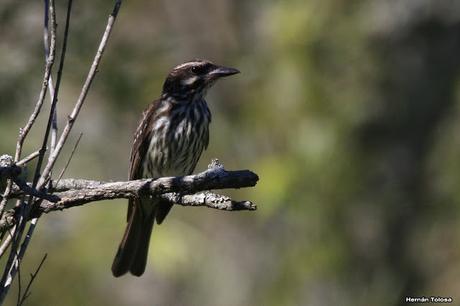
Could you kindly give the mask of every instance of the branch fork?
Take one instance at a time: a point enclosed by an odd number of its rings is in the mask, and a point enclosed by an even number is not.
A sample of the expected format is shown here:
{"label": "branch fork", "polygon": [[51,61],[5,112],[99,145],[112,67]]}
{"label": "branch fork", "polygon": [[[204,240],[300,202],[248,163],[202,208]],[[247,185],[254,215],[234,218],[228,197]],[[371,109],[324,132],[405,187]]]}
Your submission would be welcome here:
{"label": "branch fork", "polygon": [[[73,0],[68,1],[59,66],[56,81],[53,82],[52,73],[56,52],[56,13],[54,0],[44,0],[44,30],[45,62],[44,73],[39,96],[33,111],[24,127],[20,128],[14,158],[7,155],[0,156],[0,243],[0,259],[9,250],[0,280],[0,305],[3,304],[14,279],[18,276],[19,291],[17,305],[21,305],[29,294],[30,287],[44,260],[40,264],[24,291],[21,291],[20,266],[31,240],[39,218],[42,214],[104,200],[148,196],[159,197],[172,203],[184,206],[204,206],[225,211],[248,210],[256,210],[256,205],[249,201],[234,201],[230,197],[210,192],[211,189],[241,188],[254,186],[258,180],[258,176],[249,170],[227,171],[218,160],[213,160],[206,171],[193,175],[129,181],[107,182],[61,178],[78,144],[77,142],[65,167],[57,179],[52,180],[55,164],[60,155],[83,105],[93,82],[119,11],[122,0],[114,0],[114,5],[87,76],[79,95],[60,135],[57,134],[58,128],[56,118],[60,84],[64,65],[69,29],[72,4]],[[48,89],[50,93],[51,106],[41,148],[22,159],[23,146],[41,111]],[[24,167],[34,158],[37,158],[32,182],[25,182]],[[18,199],[14,209],[6,210],[8,199]]]}
{"label": "branch fork", "polygon": [[[24,182],[13,179],[16,184],[11,193],[11,197],[20,197],[25,194],[33,195],[43,200],[34,208],[29,218],[36,218],[45,213],[69,208],[103,200],[149,196],[161,198],[173,204],[184,206],[205,206],[211,208],[228,211],[247,210],[256,210],[256,205],[249,201],[234,201],[229,197],[208,191],[214,189],[239,188],[255,186],[258,180],[258,176],[249,170],[227,171],[217,160],[213,160],[206,171],[193,175],[174,177],[165,177],[153,179],[144,179],[129,181],[106,182],[81,179],[66,179],[51,183],[51,190],[38,191]],[[16,210],[8,210],[0,220],[0,233],[15,225]]]}

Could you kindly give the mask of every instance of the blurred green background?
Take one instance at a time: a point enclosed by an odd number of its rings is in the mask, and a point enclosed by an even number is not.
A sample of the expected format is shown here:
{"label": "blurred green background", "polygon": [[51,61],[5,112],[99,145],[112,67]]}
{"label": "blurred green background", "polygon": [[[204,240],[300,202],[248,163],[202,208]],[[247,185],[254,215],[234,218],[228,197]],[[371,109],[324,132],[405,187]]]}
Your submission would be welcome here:
{"label": "blurred green background", "polygon": [[[126,201],[106,201],[43,216],[21,270],[23,280],[34,270],[46,252],[49,257],[33,286],[27,305],[202,305],[206,306],[287,305],[405,305],[405,296],[450,296],[458,304],[460,283],[460,77],[460,2],[431,0],[383,1],[301,0],[274,1],[186,0],[136,1],[124,2],[94,85],[56,169],[61,170],[80,131],[84,135],[65,177],[111,180],[126,180],[132,135],[142,109],[160,93],[164,76],[175,65],[193,58],[204,58],[240,69],[242,73],[217,84],[207,96],[213,116],[210,144],[196,171],[203,170],[212,158],[219,158],[228,169],[253,169],[261,178],[256,188],[225,192],[237,199],[250,199],[259,205],[257,212],[222,212],[204,208],[175,207],[165,223],[154,230],[148,267],[143,277],[113,278],[109,268],[125,226]],[[2,0],[0,16],[0,153],[14,153],[18,129],[24,125],[39,94],[43,69],[42,2]],[[58,111],[60,128],[76,100],[113,3],[107,0],[74,2],[67,56]],[[44,127],[44,114],[26,143],[25,155],[38,148]],[[58,1],[58,33],[62,34],[66,1]],[[13,289],[7,303],[13,306],[16,297]]]}

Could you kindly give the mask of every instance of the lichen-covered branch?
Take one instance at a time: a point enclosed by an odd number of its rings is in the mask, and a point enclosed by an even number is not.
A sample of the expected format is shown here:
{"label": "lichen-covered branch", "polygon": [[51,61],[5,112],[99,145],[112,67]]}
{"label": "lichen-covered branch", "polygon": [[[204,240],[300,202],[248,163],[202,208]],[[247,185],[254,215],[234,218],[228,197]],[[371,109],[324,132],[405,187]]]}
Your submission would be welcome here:
{"label": "lichen-covered branch", "polygon": [[[184,206],[205,206],[211,208],[230,211],[239,210],[256,210],[256,205],[249,201],[235,201],[226,196],[210,192],[208,191],[214,189],[241,188],[255,186],[258,180],[258,176],[249,170],[227,171],[219,164],[213,163],[208,170],[193,175],[177,177],[166,177],[155,179],[146,179],[130,181],[106,182],[81,179],[67,179],[59,181],[47,194],[43,201],[31,213],[30,218],[36,218],[42,214],[104,200],[124,198],[152,196],[159,197],[172,203]],[[0,222],[0,233],[16,224],[15,210],[6,211]],[[25,193],[30,193],[29,189],[22,186],[16,186],[12,192],[12,196],[20,196]]]}

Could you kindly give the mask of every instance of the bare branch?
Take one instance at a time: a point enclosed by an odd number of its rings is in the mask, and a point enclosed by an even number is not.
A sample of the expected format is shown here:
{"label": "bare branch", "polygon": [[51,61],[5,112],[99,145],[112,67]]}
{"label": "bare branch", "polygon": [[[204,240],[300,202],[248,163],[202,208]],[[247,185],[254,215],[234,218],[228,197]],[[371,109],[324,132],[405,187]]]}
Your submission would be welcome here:
{"label": "bare branch", "polygon": [[0,218],[2,217],[5,207],[9,197],[12,185],[11,177],[18,174],[16,173],[21,170],[16,166],[14,170],[10,168],[15,165],[14,164],[13,158],[7,154],[0,156],[0,190],[4,187],[4,191],[1,196],[0,207]]}
{"label": "bare branch", "polygon": [[15,165],[11,156],[5,154],[0,156],[0,182],[1,182],[7,179],[10,179],[15,177],[21,173],[21,168]]}
{"label": "bare branch", "polygon": [[229,171],[222,168],[210,168],[200,173],[186,176],[172,177],[165,177],[154,179],[145,179],[117,182],[109,182],[80,179],[66,179],[53,186],[53,192],[80,191],[100,190],[111,191],[116,190],[127,193],[126,197],[144,195],[156,195],[173,192],[180,192],[183,194],[189,194],[205,190],[218,189],[242,188],[255,186],[258,180],[258,176],[250,170],[243,170]]}
{"label": "bare branch", "polygon": [[16,163],[17,166],[22,166],[26,164],[34,159],[39,156],[40,152],[40,150],[37,150],[21,160]]}
{"label": "bare branch", "polygon": [[7,237],[3,242],[1,246],[0,247],[0,258],[1,258],[8,248],[11,243],[12,239],[12,234],[14,231],[14,226],[12,229],[7,231],[8,232]]}
{"label": "bare branch", "polygon": [[[213,189],[242,188],[255,186],[258,180],[258,175],[248,170],[228,171],[221,167],[214,167],[198,174],[179,177],[167,177],[155,179],[146,179],[130,181],[112,182],[106,182],[77,179],[68,179],[62,180],[53,187],[53,196],[60,200],[56,202],[44,201],[31,213],[31,217],[37,217],[44,213],[71,208],[93,202],[112,199],[151,196],[160,197],[174,204],[185,206],[205,206],[211,208],[230,211],[235,210],[255,210],[256,206],[252,202],[246,201],[234,201],[228,197],[209,192],[195,193]],[[9,210],[0,221],[0,233],[15,224],[15,210]],[[15,195],[22,195],[16,191]]]}
{"label": "bare branch", "polygon": [[[61,182],[67,187],[74,186],[81,186],[86,184],[87,188],[76,189],[72,188],[67,191],[53,194],[60,198],[59,202],[49,204],[44,201],[40,206],[40,210],[46,213],[52,210],[60,210],[75,206],[82,205],[91,202],[111,199],[147,196],[158,196],[168,193],[191,194],[206,190],[214,189],[250,187],[255,185],[258,179],[257,175],[248,170],[234,171],[228,171],[218,168],[213,168],[198,174],[180,177],[169,177],[159,178],[154,180],[148,179],[120,182],[108,182],[110,183],[75,180],[65,180]],[[181,200],[179,196],[168,195],[165,199],[175,200],[186,206],[202,206],[208,204],[217,204],[211,201],[213,197],[201,197],[195,198],[187,197]],[[222,198],[214,197],[215,200],[222,201]],[[218,205],[211,205],[212,208],[218,208]],[[227,210],[230,210],[230,205],[227,205]],[[231,201],[229,198],[225,201]]]}
{"label": "bare branch", "polygon": [[19,135],[16,147],[15,159],[16,163],[20,159],[22,151],[23,144],[30,130],[35,122],[38,115],[39,114],[45,98],[51,74],[52,67],[54,63],[55,53],[56,47],[56,37],[52,35],[51,38],[49,55],[46,59],[45,70],[41,89],[38,100],[32,113],[27,123],[24,128],[20,129]]}
{"label": "bare branch", "polygon": [[17,271],[17,278],[18,288],[17,297],[17,301],[16,305],[18,306],[20,302],[22,290],[22,286],[21,271],[20,266],[18,266]]}
{"label": "bare branch", "polygon": [[[22,168],[17,166],[18,165],[13,164],[13,160],[11,156],[7,155],[2,155],[0,158],[0,180],[8,179],[12,180],[19,188],[22,192],[21,195],[27,194],[28,195],[34,196],[40,199],[45,199],[49,201],[55,202],[59,200],[59,199],[52,195],[44,192],[41,192],[35,189],[32,184],[27,183],[20,177],[21,171],[22,173]],[[16,189],[13,186],[10,192]]]}
{"label": "bare branch", "polygon": [[257,208],[255,204],[250,201],[233,201],[230,197],[206,191],[206,192],[189,195],[182,195],[178,193],[169,193],[159,196],[163,199],[175,204],[183,206],[205,206],[216,209],[221,210],[231,211],[248,210],[256,210]]}
{"label": "bare branch", "polygon": [[[51,106],[47,125],[43,139],[42,146],[42,152],[45,149],[48,142],[49,135],[51,131],[56,115],[56,110],[58,99],[58,95],[60,87],[64,65],[68,38],[68,33],[70,21],[70,17],[72,6],[73,0],[68,0],[68,3],[64,36],[59,65],[57,76],[56,86],[54,89],[54,94],[52,98]],[[33,185],[35,187],[38,182],[40,175],[40,171],[44,156],[42,153],[39,157],[36,168]],[[51,37],[55,36],[56,26],[55,13],[53,8],[51,16]],[[39,185],[37,189],[41,188],[51,172],[50,171],[41,175],[41,179],[42,185]],[[54,144],[50,153],[49,160],[54,152]],[[51,2],[50,9],[55,5]]]}
{"label": "bare branch", "polygon": [[36,270],[33,274],[30,275],[30,280],[27,285],[25,290],[24,293],[21,298],[18,302],[17,305],[19,306],[23,305],[25,301],[30,295],[30,289],[33,282],[37,276],[46,259],[47,259],[47,254],[45,253]]}
{"label": "bare branch", "polygon": [[[108,19],[107,24],[91,66],[78,98],[60,136],[57,140],[57,129],[56,112],[59,90],[64,66],[72,0],[68,0],[67,15],[62,49],[55,87],[53,87],[51,74],[56,50],[56,20],[54,0],[45,0],[45,21],[44,38],[46,62],[42,88],[34,110],[24,128],[20,130],[14,158],[8,157],[3,164],[0,156],[0,187],[6,186],[0,205],[0,235],[8,233],[0,248],[0,257],[11,246],[0,283],[0,305],[4,302],[16,274],[20,283],[20,265],[35,229],[38,219],[42,214],[109,199],[145,197],[157,197],[174,204],[185,206],[202,206],[226,211],[255,210],[257,206],[249,201],[234,201],[229,197],[208,191],[214,189],[253,187],[258,182],[258,176],[249,170],[227,171],[217,160],[213,161],[206,171],[193,175],[129,181],[108,182],[72,179],[61,180],[61,176],[66,169],[80,140],[80,136],[62,172],[56,180],[52,180],[54,172],[53,168],[65,144],[84,103],[96,74],[121,5],[122,0],[114,0],[114,8]],[[24,142],[39,114],[48,89],[50,90],[51,107],[46,128],[40,150],[20,160]],[[26,164],[37,157],[38,159],[32,183],[27,183],[20,175],[22,170],[21,166]],[[30,288],[45,260],[45,254],[22,295],[19,287],[18,305],[22,305],[29,295]],[[8,198],[19,198],[17,206],[9,211],[4,211]],[[51,148],[45,165],[45,153],[51,136]],[[50,30],[47,26],[48,13],[50,17]]]}
{"label": "bare branch", "polygon": [[83,133],[80,133],[78,138],[74,146],[66,163],[64,167],[61,171],[57,179],[58,184],[64,174],[69,165],[76,150],[83,135]]}
{"label": "bare branch", "polygon": [[[106,45],[119,9],[121,4],[121,0],[116,0],[114,8],[109,18],[108,23],[97,52],[89,73],[87,79],[84,84],[80,95],[73,110],[68,119],[67,123],[55,148],[50,154],[46,165],[40,176],[39,174],[44,155],[44,149],[47,142],[53,115],[57,101],[57,95],[58,87],[63,67],[63,59],[65,52],[65,43],[64,43],[58,75],[58,82],[54,93],[53,102],[51,106],[50,115],[42,147],[37,165],[32,187],[41,190],[50,178],[50,175],[56,161],[65,143],[86,97],[91,84],[93,80]],[[31,220],[27,234],[19,249],[19,252],[11,252],[3,274],[1,282],[2,286],[0,293],[0,304],[3,302],[18,269],[19,264],[23,257],[28,246],[35,229],[38,219],[36,217]],[[31,218],[30,211],[33,205],[33,196],[29,196],[28,201],[22,204],[20,208],[20,218],[16,232],[14,236],[12,249],[17,250],[27,221]],[[54,10],[54,1],[50,0],[51,26],[52,45],[55,38],[55,30],[56,28]],[[72,0],[69,0],[67,23],[66,29],[68,25]],[[22,142],[18,142],[17,151],[22,148]],[[67,41],[67,29],[63,40]],[[19,160],[19,155],[15,160]],[[49,78],[48,74],[47,83]]]}
{"label": "bare branch", "polygon": [[[19,270],[19,266],[28,244],[31,238],[31,234],[30,230],[34,227],[34,219],[31,223],[28,234],[22,245],[20,245],[23,233],[28,219],[30,208],[32,205],[33,196],[31,195],[28,202],[24,202],[24,199],[21,199],[20,212],[20,216],[18,224],[13,234],[11,250],[1,278],[0,301],[1,305],[4,301],[6,296],[10,288],[17,271]],[[55,52],[56,48],[56,17],[54,4],[54,0],[50,0],[49,8],[45,0],[45,14],[50,13],[51,17],[51,33],[50,52],[48,57],[46,58],[45,73],[43,84],[37,104],[25,128],[20,131],[16,148],[15,162],[19,161],[24,141],[27,136],[39,113],[43,103],[51,74],[51,70],[54,63]],[[33,189],[38,181],[41,165],[46,149],[46,143],[44,143],[39,152],[37,165],[32,186]],[[50,110],[53,112],[53,105]],[[45,140],[48,138],[45,135]]]}
{"label": "bare branch", "polygon": [[15,182],[15,183],[25,194],[30,195],[36,197],[40,199],[44,199],[48,201],[55,202],[59,201],[59,198],[54,195],[39,191],[34,188],[18,177],[12,180]]}
{"label": "bare branch", "polygon": [[[49,31],[49,1],[45,1],[44,20],[44,29],[43,34],[44,36],[43,43],[44,41],[45,59],[48,58],[50,52]],[[51,132],[50,148],[52,152],[54,149],[57,137],[57,109],[55,109],[53,113]],[[49,81],[49,86],[48,86],[50,98],[50,103],[52,106],[55,93],[52,76],[51,74]]]}
{"label": "bare branch", "polygon": [[95,76],[100,62],[109,38],[121,4],[121,0],[117,0],[113,10],[109,17],[106,28],[89,72],[79,97],[72,112],[68,117],[67,123],[56,146],[54,151],[51,153],[47,164],[43,171],[42,177],[38,185],[38,190],[43,186],[57,159],[67,139],[84,102]]}

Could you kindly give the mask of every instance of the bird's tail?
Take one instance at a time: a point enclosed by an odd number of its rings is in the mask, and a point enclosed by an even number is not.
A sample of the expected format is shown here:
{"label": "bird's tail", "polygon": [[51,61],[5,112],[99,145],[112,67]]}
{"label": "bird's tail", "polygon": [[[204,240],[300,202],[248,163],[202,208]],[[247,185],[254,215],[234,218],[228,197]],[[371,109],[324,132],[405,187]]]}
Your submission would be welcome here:
{"label": "bird's tail", "polygon": [[145,270],[151,233],[154,224],[156,205],[151,199],[134,199],[129,202],[131,210],[128,216],[128,223],[126,227],[125,232],[112,265],[112,272],[115,277],[121,276],[129,271],[136,276],[141,276]]}

